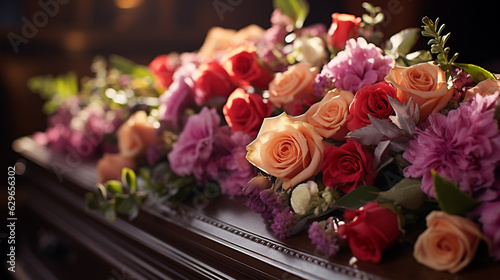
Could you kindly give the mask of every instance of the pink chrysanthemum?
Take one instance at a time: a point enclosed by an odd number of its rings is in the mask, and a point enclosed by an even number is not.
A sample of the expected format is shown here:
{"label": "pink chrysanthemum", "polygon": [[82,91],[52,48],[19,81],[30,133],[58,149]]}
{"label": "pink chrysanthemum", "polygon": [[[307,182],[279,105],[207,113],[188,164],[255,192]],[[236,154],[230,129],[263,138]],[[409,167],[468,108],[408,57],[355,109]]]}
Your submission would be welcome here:
{"label": "pink chrysanthemum", "polygon": [[338,53],[328,64],[324,66],[321,72],[316,79],[316,83],[314,86],[316,93],[322,94],[328,90],[334,85],[338,89],[349,91],[354,93],[363,87],[368,85],[372,85],[383,80],[394,64],[394,60],[391,57],[382,55],[382,50],[371,43],[367,43],[364,38],[360,37],[356,39],[348,39],[345,50]]}
{"label": "pink chrysanthemum", "polygon": [[429,119],[429,126],[424,129],[417,129],[414,138],[408,144],[408,149],[402,156],[413,164],[404,170],[405,177],[422,177],[422,190],[431,197],[435,197],[432,178],[430,170],[434,169],[437,173],[458,185],[461,190],[476,198],[487,188],[494,187],[495,177],[495,170],[500,163],[500,134],[497,121],[493,118],[496,104],[499,94],[495,94],[485,97],[478,95],[469,102],[465,102],[456,110],[450,112],[447,117],[438,113],[430,114]]}

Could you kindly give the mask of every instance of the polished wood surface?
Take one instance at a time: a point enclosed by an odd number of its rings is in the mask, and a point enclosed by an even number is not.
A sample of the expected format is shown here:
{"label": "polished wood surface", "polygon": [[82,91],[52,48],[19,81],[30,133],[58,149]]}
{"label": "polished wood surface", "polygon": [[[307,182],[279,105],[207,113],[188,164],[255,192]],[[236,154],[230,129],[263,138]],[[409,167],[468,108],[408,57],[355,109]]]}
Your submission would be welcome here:
{"label": "polished wood surface", "polygon": [[[94,169],[94,161],[77,161],[68,154],[55,154],[37,144],[29,138],[21,138],[14,143],[14,149],[26,159],[25,188],[27,215],[24,219],[30,219],[29,231],[24,234],[30,240],[20,255],[20,262],[34,270],[63,279],[280,279],[494,279],[500,272],[499,264],[476,264],[455,275],[443,272],[437,272],[419,264],[413,259],[411,242],[415,235],[409,234],[407,239],[385,253],[381,263],[354,262],[348,249],[331,258],[325,257],[312,246],[304,232],[285,240],[276,239],[260,216],[245,207],[243,197],[232,200],[226,197],[218,197],[196,202],[189,201],[175,210],[158,203],[150,203],[142,208],[138,217],[131,221],[121,215],[113,222],[107,221],[101,213],[85,210],[84,193],[94,190],[96,175]],[[62,253],[46,255],[47,247],[43,251],[44,238],[50,240],[51,235]],[[60,167],[70,168],[62,173]]]}

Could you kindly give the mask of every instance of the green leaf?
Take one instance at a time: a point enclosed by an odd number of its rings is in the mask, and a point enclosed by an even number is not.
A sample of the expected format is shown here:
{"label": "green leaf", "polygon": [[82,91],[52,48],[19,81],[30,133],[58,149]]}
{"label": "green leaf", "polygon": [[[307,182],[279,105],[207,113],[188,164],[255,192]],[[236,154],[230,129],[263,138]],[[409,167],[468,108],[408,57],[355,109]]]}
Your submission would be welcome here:
{"label": "green leaf", "polygon": [[96,200],[95,195],[94,193],[89,192],[85,194],[85,204],[87,209],[95,210],[99,209],[99,206]]}
{"label": "green leaf", "polygon": [[274,8],[279,10],[291,19],[296,29],[302,28],[305,20],[309,12],[309,6],[307,0],[274,0]]}
{"label": "green leaf", "polygon": [[442,210],[450,214],[455,215],[464,216],[471,210],[480,203],[469,196],[469,195],[462,191],[454,184],[445,178],[441,177],[434,170],[430,170],[434,180],[434,187],[435,193],[441,209]]}
{"label": "green leaf", "polygon": [[135,193],[137,189],[137,180],[135,172],[131,169],[126,167],[122,169],[122,181],[128,188],[129,186],[130,192],[131,194]]}
{"label": "green leaf", "polygon": [[106,201],[107,199],[107,193],[105,188],[104,185],[100,184],[98,184],[97,187],[97,200],[100,201]]}
{"label": "green leaf", "polygon": [[388,50],[386,50],[386,53],[402,55],[408,54],[418,40],[419,36],[419,28],[409,28],[401,31],[393,35],[389,40],[387,44],[391,48]]}
{"label": "green leaf", "polygon": [[353,209],[357,209],[369,202],[375,201],[379,194],[380,190],[373,186],[360,186],[352,191],[345,195],[333,204],[334,207],[339,207]]}
{"label": "green leaf", "polygon": [[132,197],[123,198],[121,197],[116,197],[115,200],[115,207],[117,212],[126,214],[130,213],[130,212],[136,204],[134,198]]}
{"label": "green leaf", "polygon": [[459,68],[460,68],[469,74],[474,82],[478,83],[479,82],[488,79],[496,80],[496,77],[490,72],[479,66],[471,64],[461,63],[453,63],[453,65]]}
{"label": "green leaf", "polygon": [[134,77],[148,77],[152,79],[155,77],[153,75],[146,66],[137,64],[131,60],[128,59],[124,57],[116,55],[111,55],[109,58],[111,66],[117,69],[125,74],[128,74]]}
{"label": "green leaf", "polygon": [[106,182],[105,183],[105,187],[107,191],[113,195],[118,194],[123,194],[123,190],[121,182],[120,182],[116,180],[111,180]]}
{"label": "green leaf", "polygon": [[380,203],[389,202],[398,205],[408,209],[414,210],[419,208],[423,205],[426,200],[426,196],[421,190],[421,179],[404,178],[400,181],[390,189],[384,192],[380,192],[378,197],[376,201]]}

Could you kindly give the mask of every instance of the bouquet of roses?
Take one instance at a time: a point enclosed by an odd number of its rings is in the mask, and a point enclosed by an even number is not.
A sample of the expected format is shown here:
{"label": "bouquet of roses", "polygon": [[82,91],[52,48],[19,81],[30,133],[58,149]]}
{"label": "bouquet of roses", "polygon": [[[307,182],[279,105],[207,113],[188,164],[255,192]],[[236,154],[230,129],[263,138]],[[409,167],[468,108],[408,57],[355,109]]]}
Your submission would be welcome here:
{"label": "bouquet of roses", "polygon": [[[278,238],[285,238],[306,228],[311,242],[329,256],[334,256],[346,242],[355,257],[361,260],[379,262],[385,249],[398,242],[406,230],[413,229],[427,216],[427,230],[416,240],[414,255],[419,262],[438,270],[458,271],[471,262],[479,248],[485,247],[494,259],[500,259],[500,236],[497,229],[500,215],[500,164],[499,97],[500,84],[494,75],[479,66],[456,62],[458,54],[450,56],[450,48],[445,46],[451,34],[442,34],[445,26],[424,17],[422,29],[412,28],[397,33],[384,43],[376,27],[385,18],[380,8],[364,2],[367,13],[360,17],[334,12],[330,28],[320,24],[303,26],[308,13],[307,1],[277,0],[268,30],[252,25],[238,31],[214,27],[209,31],[202,47],[197,52],[157,56],[149,65],[149,70],[125,60],[112,64],[116,69],[98,74],[108,78],[92,85],[82,110],[59,109],[61,113],[73,112],[60,127],[73,127],[75,116],[82,116],[84,127],[93,125],[89,114],[91,99],[105,104],[98,120],[113,114],[103,133],[116,141],[116,152],[104,154],[97,166],[99,184],[96,194],[87,194],[87,207],[103,211],[112,220],[118,211],[136,217],[141,203],[166,203],[174,207],[189,198],[197,199],[218,194],[246,197],[248,207],[260,214]],[[431,50],[410,52],[420,35],[430,38]],[[52,134],[47,131],[44,143],[50,146],[67,133]],[[102,144],[106,136],[90,142]]]}
{"label": "bouquet of roses", "polygon": [[[276,236],[284,239],[309,224],[308,220],[314,219],[308,230],[311,241],[321,251],[333,257],[345,240],[358,260],[379,262],[385,249],[398,242],[405,230],[427,215],[427,230],[420,235],[414,247],[414,257],[420,262],[437,270],[459,271],[473,260],[481,242],[495,259],[500,258],[498,227],[500,206],[499,152],[500,134],[498,121],[500,84],[491,73],[476,65],[457,63],[458,53],[450,57],[450,48],[445,46],[451,33],[443,35],[444,26],[424,17],[421,35],[430,38],[431,53],[420,51],[408,54],[419,32],[415,29],[404,30],[392,37],[385,45],[385,51],[357,35],[361,19],[351,15],[334,14],[327,42],[343,42],[331,45],[333,58],[325,64],[306,88],[314,92],[306,95],[301,92],[303,75],[298,69],[299,63],[276,75],[269,88],[269,99],[275,106],[285,108],[285,113],[264,120],[256,139],[247,146],[247,159],[264,173],[252,179],[244,190],[249,206],[269,221]],[[314,95],[322,98],[309,107],[306,100],[300,104],[308,108],[301,115],[293,111],[297,103]],[[294,90],[294,98],[285,99],[273,85],[278,83]],[[437,54],[437,60],[433,62],[431,54]],[[368,6],[376,14],[377,8]],[[285,90],[285,97],[293,95]]]}

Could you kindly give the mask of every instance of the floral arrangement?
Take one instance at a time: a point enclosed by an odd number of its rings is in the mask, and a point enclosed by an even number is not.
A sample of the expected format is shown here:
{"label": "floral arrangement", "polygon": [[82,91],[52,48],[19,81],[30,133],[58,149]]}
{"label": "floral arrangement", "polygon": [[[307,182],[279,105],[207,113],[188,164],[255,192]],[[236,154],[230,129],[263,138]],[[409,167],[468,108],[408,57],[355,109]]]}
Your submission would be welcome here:
{"label": "floral arrangement", "polygon": [[[71,147],[82,156],[102,155],[97,165],[98,191],[87,195],[87,208],[102,210],[110,220],[119,212],[135,217],[142,203],[164,203],[174,207],[189,198],[211,195],[244,196],[248,207],[260,214],[278,238],[285,238],[305,230],[312,243],[329,257],[348,247],[356,258],[363,261],[380,262],[385,250],[399,242],[407,231],[419,229],[425,218],[426,228],[414,243],[414,258],[430,268],[457,273],[481,253],[494,261],[500,259],[500,177],[499,82],[494,75],[479,66],[457,62],[458,54],[450,55],[450,48],[446,46],[451,33],[444,34],[444,25],[424,17],[421,28],[404,29],[385,42],[375,27],[385,19],[380,8],[364,2],[365,13],[362,17],[334,12],[330,28],[320,24],[303,27],[309,9],[306,0],[276,1],[270,28],[265,30],[253,25],[237,31],[215,27],[210,30],[202,47],[197,52],[157,56],[147,68],[118,57],[111,58],[111,70],[99,59],[93,64],[96,78],[86,80],[79,95],[54,95],[49,100],[58,112],[50,117],[48,130],[33,137],[41,143],[60,151]],[[32,81],[33,89],[42,92],[62,92],[55,85],[75,82],[74,75],[49,80],[37,78]],[[429,38],[430,50],[411,51],[420,34]]]}

